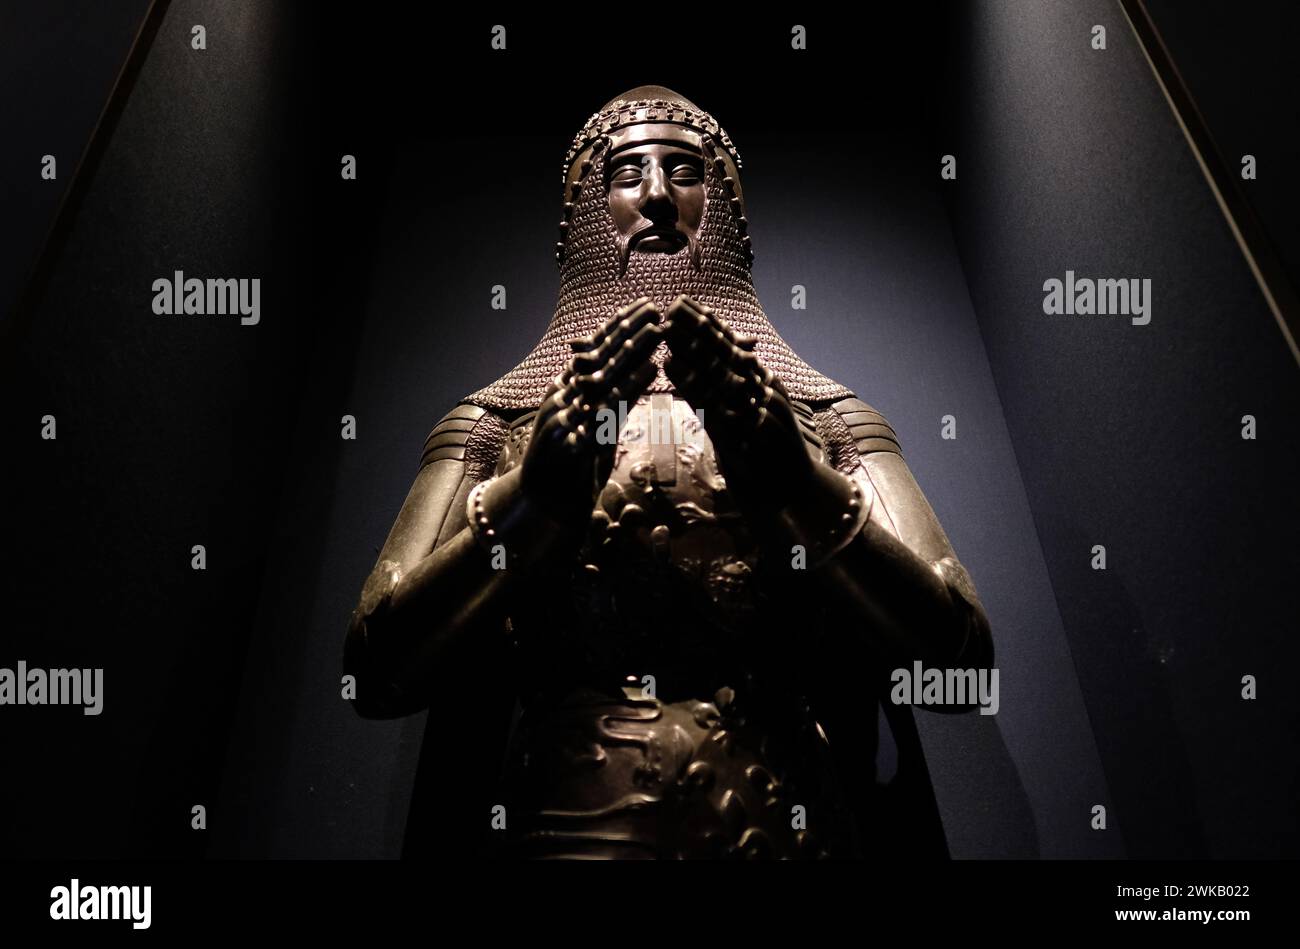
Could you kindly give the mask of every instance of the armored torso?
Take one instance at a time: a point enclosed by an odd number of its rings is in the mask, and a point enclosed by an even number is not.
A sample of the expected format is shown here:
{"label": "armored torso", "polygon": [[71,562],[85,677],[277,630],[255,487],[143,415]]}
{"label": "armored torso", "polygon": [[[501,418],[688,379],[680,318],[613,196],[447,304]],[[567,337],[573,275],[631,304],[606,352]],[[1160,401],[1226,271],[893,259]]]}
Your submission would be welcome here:
{"label": "armored torso", "polygon": [[[809,830],[842,820],[828,750],[788,659],[778,652],[777,630],[798,628],[791,603],[779,594],[729,493],[701,423],[685,401],[666,392],[642,397],[623,420],[612,470],[592,517],[589,536],[576,559],[532,579],[550,592],[519,597],[533,607],[510,618],[519,669],[522,713],[508,752],[507,783],[510,849],[525,855],[658,857],[825,855],[822,836]],[[519,463],[529,438],[531,413],[513,423],[496,469],[500,475]],[[809,452],[822,455],[810,411],[806,413]]]}

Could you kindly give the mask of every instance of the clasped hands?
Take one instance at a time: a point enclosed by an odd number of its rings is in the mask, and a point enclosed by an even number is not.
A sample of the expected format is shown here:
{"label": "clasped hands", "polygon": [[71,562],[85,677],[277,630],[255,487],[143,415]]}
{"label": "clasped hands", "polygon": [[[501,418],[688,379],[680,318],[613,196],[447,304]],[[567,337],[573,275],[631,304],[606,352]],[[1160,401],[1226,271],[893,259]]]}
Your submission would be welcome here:
{"label": "clasped hands", "polygon": [[522,488],[532,501],[566,524],[587,519],[612,466],[617,439],[599,438],[600,422],[612,410],[619,419],[627,414],[619,408],[634,403],[656,379],[656,367],[650,358],[662,340],[671,352],[664,369],[677,391],[696,410],[712,443],[723,477],[742,510],[757,516],[780,509],[810,481],[816,462],[809,454],[784,386],[754,353],[754,340],[739,336],[711,309],[682,294],[664,313],[645,297],[620,310],[592,336],[572,342],[575,352],[565,370],[554,380],[538,411],[521,467]]}

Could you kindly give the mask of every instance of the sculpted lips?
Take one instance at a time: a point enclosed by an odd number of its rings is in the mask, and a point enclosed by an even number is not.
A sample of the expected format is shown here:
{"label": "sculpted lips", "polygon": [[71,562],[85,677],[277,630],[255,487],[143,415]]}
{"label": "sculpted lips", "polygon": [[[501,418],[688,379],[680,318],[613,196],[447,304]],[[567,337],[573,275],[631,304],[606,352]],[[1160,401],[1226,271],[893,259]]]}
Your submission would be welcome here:
{"label": "sculpted lips", "polygon": [[655,252],[676,251],[687,244],[687,237],[674,227],[652,225],[637,232],[631,239],[629,246],[637,249]]}

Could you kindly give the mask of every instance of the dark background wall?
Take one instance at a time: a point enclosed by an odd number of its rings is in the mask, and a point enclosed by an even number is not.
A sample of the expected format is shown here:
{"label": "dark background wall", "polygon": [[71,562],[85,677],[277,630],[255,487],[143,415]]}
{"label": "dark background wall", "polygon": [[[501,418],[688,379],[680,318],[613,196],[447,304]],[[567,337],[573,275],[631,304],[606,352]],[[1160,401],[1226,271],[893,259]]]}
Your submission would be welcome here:
{"label": "dark background wall", "polygon": [[[1191,323],[1182,337],[1132,338],[1160,327],[1167,283],[1203,314],[1259,308],[1193,174],[1166,181],[1120,151],[1187,164],[1109,7],[1114,76],[1069,53],[1081,18],[1047,4],[1038,20],[1000,4],[879,15],[868,37],[809,21],[810,51],[790,51],[788,22],[707,23],[700,46],[650,43],[631,26],[509,23],[509,51],[493,54],[483,22],[368,20],[276,5],[173,0],[38,305],[22,319],[22,348],[4,355],[5,444],[23,446],[8,488],[19,499],[1,564],[13,610],[3,662],[106,667],[106,714],[95,720],[64,709],[6,710],[15,752],[33,764],[30,784],[5,784],[5,831],[12,853],[83,855],[393,856],[400,852],[426,716],[389,724],[359,721],[338,695],[345,619],[412,477],[426,431],[457,399],[512,365],[544,327],[553,303],[559,160],[577,126],[609,96],[643,82],[665,82],[716,113],[744,155],[760,299],[797,352],[884,412],[991,612],[1003,677],[997,718],[917,716],[950,846],[957,857],[1273,852],[1293,769],[1274,753],[1295,722],[1261,699],[1246,749],[1240,722],[1210,722],[1233,664],[1275,655],[1282,605],[1247,577],[1277,581],[1288,554],[1247,543],[1282,494],[1294,375],[1259,319],[1229,367],[1206,354],[1227,331]],[[1118,277],[1167,243],[1152,327],[1045,328],[1039,305],[1044,277],[1112,262],[1041,263],[1116,244]],[[263,324],[153,316],[150,281],[179,268],[195,275],[263,277]],[[1272,404],[1268,474],[1230,452],[1241,412],[1218,399]],[[946,75],[934,65],[933,25],[939,13],[962,32]],[[1192,543],[1196,528],[1260,572],[1235,574]],[[450,844],[481,803],[467,787],[464,808],[425,830]],[[1166,546],[1174,496],[1190,498],[1204,514]],[[1085,570],[1094,532],[1111,548],[1112,571]],[[602,66],[564,67],[564,54],[607,48]],[[1125,222],[1126,203],[1168,223],[1154,232]],[[1263,816],[1203,810],[1236,807],[1246,793],[1264,796]],[[938,155],[959,154],[959,182],[938,181]],[[1232,596],[1252,625],[1226,642]],[[1087,827],[1093,803],[1111,808],[1111,833]],[[210,832],[189,830],[191,804],[209,804]],[[1093,134],[1072,139],[1069,108],[1085,110]],[[1102,430],[1123,460],[1100,459],[1089,438]],[[1212,384],[1188,406],[1191,370],[1207,370]],[[1224,438],[1180,420],[1224,415]],[[358,155],[359,181],[339,181],[338,157]],[[59,441],[39,441],[39,417],[58,414]],[[208,545],[208,571],[189,570],[191,544]],[[208,26],[208,51],[188,49],[192,24]],[[343,413],[358,417],[358,441],[338,438]],[[1244,506],[1225,507],[1219,490],[1256,492]],[[809,310],[788,308],[794,283],[808,287]],[[938,438],[944,414],[958,416],[959,439]],[[508,287],[508,310],[489,309],[492,285]],[[1232,743],[1232,771],[1205,774]],[[1075,72],[1042,76],[1061,57]]]}
{"label": "dark background wall", "polygon": [[[1095,0],[1072,4],[981,3],[964,6],[952,25],[955,146],[963,167],[950,195],[954,233],[1115,804],[1131,856],[1271,856],[1296,852],[1296,758],[1297,717],[1285,672],[1298,657],[1287,593],[1297,565],[1294,545],[1298,382],[1296,365],[1117,6]],[[1080,276],[1150,278],[1154,309],[1147,327],[1112,318],[1045,316],[1043,282],[1070,269]],[[1202,78],[1249,54],[1241,47],[1216,61],[1209,50],[1194,62]],[[1242,701],[1240,680],[1247,674],[1260,678],[1259,700]],[[1093,544],[1107,547],[1108,570],[1089,569]],[[1091,49],[1091,27],[1107,26],[1108,49]],[[1240,438],[1245,414],[1258,418],[1258,440]],[[1252,35],[1267,24],[1242,18],[1231,32]],[[1295,205],[1270,208],[1270,213],[1294,224]],[[1254,95],[1282,92],[1281,74]],[[1269,118],[1286,121],[1286,105]]]}
{"label": "dark background wall", "polygon": [[[1216,148],[1234,175],[1234,183],[1262,224],[1269,243],[1281,261],[1293,290],[1300,285],[1300,178],[1292,172],[1300,163],[1300,103],[1294,94],[1293,69],[1296,39],[1300,34],[1300,6],[1268,0],[1214,0],[1190,4],[1169,0],[1145,0],[1146,5],[1214,138]],[[1258,162],[1257,177],[1249,182],[1240,178],[1241,158],[1252,154]]]}
{"label": "dark background wall", "polygon": [[[4,664],[105,668],[104,713],[90,718],[73,708],[5,708],[6,752],[26,764],[26,780],[6,782],[0,800],[7,854],[88,855],[203,854],[208,842],[189,828],[190,807],[215,795],[264,563],[270,550],[265,526],[278,503],[298,400],[310,389],[313,308],[302,235],[313,228],[312,205],[303,198],[312,165],[303,156],[307,128],[293,108],[293,83],[307,80],[288,7],[196,2],[171,5],[65,241],[55,250],[46,290],[29,311],[5,314],[16,343],[3,353],[6,528],[3,552]],[[152,281],[179,269],[195,276],[261,277],[263,323],[245,328],[232,318],[174,320],[152,314]],[[98,24],[102,41],[120,54],[121,24],[106,12]],[[190,27],[199,22],[208,29],[208,50],[190,50]],[[40,418],[48,412],[57,418],[58,439],[40,440]],[[192,545],[207,546],[208,570],[190,570]],[[16,192],[45,185],[25,162]],[[21,124],[4,136],[32,151],[32,136]],[[99,4],[77,13],[94,21]],[[302,324],[280,314],[303,312]]]}
{"label": "dark background wall", "polygon": [[[0,121],[8,131],[9,147],[0,150],[0,213],[5,224],[0,230],[0,314],[12,310],[35,264],[59,203],[65,193],[144,18],[149,0],[124,0],[111,4],[88,4],[74,0],[51,0],[32,4],[7,3],[0,7]],[[55,156],[57,178],[48,181],[38,176],[44,155]]]}

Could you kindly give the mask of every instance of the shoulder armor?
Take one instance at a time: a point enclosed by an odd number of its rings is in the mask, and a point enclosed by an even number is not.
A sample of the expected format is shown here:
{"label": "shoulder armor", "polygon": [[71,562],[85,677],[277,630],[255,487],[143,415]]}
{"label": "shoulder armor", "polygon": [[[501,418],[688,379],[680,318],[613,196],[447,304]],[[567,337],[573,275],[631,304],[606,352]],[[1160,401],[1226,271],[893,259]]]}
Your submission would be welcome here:
{"label": "shoulder armor", "polygon": [[501,417],[482,407],[465,403],[456,406],[439,421],[426,440],[421,460],[421,468],[439,460],[451,460],[463,462],[466,467],[466,473],[475,480],[481,480],[489,475],[498,458],[508,425]]}
{"label": "shoulder armor", "polygon": [[882,415],[868,404],[857,398],[849,398],[835,403],[831,406],[841,418],[847,427],[859,453],[864,454],[879,451],[893,452],[901,455],[901,449],[898,438],[892,427]]}
{"label": "shoulder armor", "polygon": [[466,446],[469,440],[470,434],[479,421],[488,412],[482,407],[466,404],[460,404],[447,413],[435,426],[426,440],[421,460],[421,467],[436,461],[447,459],[460,461],[464,459]]}
{"label": "shoulder armor", "polygon": [[789,402],[795,414],[802,435],[811,453],[816,457],[825,458],[825,446],[818,431],[815,413],[805,402],[790,397]]}

